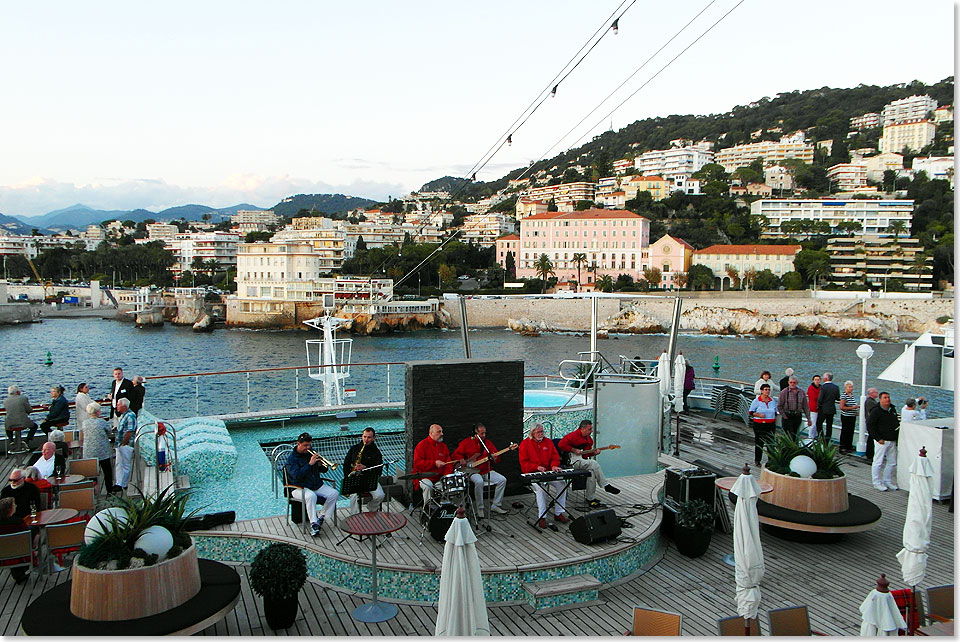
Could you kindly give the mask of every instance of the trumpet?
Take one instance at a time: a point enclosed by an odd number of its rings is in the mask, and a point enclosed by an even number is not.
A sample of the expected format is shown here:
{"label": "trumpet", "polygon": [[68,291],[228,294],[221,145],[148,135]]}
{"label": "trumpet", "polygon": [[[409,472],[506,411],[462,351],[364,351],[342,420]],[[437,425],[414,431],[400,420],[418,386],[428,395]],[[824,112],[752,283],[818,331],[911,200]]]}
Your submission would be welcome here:
{"label": "trumpet", "polygon": [[337,469],[337,464],[333,463],[328,460],[322,455],[314,451],[308,449],[307,452],[319,459],[319,463],[331,470]]}

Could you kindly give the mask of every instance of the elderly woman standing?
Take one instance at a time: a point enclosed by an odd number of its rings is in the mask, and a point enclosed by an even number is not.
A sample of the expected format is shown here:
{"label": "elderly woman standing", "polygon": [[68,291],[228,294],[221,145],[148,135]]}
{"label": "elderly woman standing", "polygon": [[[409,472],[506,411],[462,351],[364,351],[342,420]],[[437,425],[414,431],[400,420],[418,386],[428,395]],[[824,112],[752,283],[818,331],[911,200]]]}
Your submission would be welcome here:
{"label": "elderly woman standing", "polygon": [[[80,383],[77,388],[77,393],[75,399],[75,405],[76,425],[78,430],[82,430],[85,422],[90,418],[86,411],[87,406],[94,400],[89,396],[90,386],[86,383]],[[79,435],[75,438],[79,441]]]}
{"label": "elderly woman standing", "polygon": [[110,490],[113,486],[113,471],[111,463],[112,449],[110,443],[110,436],[112,432],[112,428],[109,423],[100,417],[101,407],[97,402],[90,402],[85,409],[90,418],[83,425],[84,436],[83,443],[83,449],[84,457],[97,459],[104,476],[105,487]]}
{"label": "elderly woman standing", "polygon": [[853,440],[860,408],[857,398],[854,395],[854,383],[849,380],[844,382],[844,386],[843,391],[840,396],[840,407],[841,433],[839,441],[839,448],[841,452],[846,453],[854,452]]}

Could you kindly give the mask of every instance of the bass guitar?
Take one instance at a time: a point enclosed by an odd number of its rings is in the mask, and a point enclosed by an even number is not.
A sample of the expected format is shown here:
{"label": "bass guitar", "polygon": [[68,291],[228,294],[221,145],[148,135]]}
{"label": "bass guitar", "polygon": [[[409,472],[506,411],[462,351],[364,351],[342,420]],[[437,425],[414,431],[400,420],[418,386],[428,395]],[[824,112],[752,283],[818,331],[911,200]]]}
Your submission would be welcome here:
{"label": "bass guitar", "polygon": [[472,458],[466,462],[468,466],[476,467],[487,462],[492,457],[497,457],[508,451],[518,449],[519,445],[515,443],[511,443],[508,447],[477,460],[473,460]]}

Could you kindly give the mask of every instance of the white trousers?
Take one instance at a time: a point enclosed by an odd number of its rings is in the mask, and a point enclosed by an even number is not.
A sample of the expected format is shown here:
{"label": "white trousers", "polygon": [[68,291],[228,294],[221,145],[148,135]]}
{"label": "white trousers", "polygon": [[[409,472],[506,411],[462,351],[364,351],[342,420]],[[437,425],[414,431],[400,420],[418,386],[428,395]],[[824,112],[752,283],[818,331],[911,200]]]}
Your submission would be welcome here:
{"label": "white trousers", "polygon": [[873,486],[896,485],[897,461],[897,441],[886,440],[882,445],[875,441],[874,444],[874,456],[871,469]]}
{"label": "white trousers", "polygon": [[595,499],[597,486],[606,487],[607,481],[603,473],[599,462],[594,459],[585,459],[578,455],[571,455],[571,464],[574,469],[590,471],[591,475],[586,480],[586,499],[589,501]]}
{"label": "white trousers", "polygon": [[[533,483],[531,486],[534,492],[536,498],[538,510],[537,517],[544,516],[548,502],[547,491],[543,488],[546,484]],[[554,507],[556,516],[565,512],[565,491],[563,491],[556,503]],[[564,488],[566,482],[557,481],[547,482],[553,489],[553,494],[560,493]]]}
{"label": "white trousers", "polygon": [[127,488],[131,472],[131,463],[134,450],[132,446],[122,446],[116,447],[115,480],[115,484],[123,488]]}
{"label": "white trousers", "polygon": [[[370,498],[368,504],[368,510],[374,512],[379,510],[385,495],[380,484],[378,482],[376,489],[370,492]],[[352,513],[360,512],[359,495],[355,493],[350,495],[349,506],[349,511]]]}
{"label": "white trousers", "polygon": [[332,518],[336,508],[336,504],[339,494],[337,490],[327,485],[323,485],[316,490],[306,489],[296,489],[292,491],[291,496],[293,499],[301,501],[305,504],[308,518],[311,524],[318,520],[318,513],[317,508],[318,496],[324,498],[323,507],[323,516],[325,520]]}
{"label": "white trousers", "polygon": [[810,424],[808,427],[808,438],[816,438],[818,434],[817,431],[816,424],[818,412],[814,411],[810,411]]}
{"label": "white trousers", "polygon": [[[500,507],[504,494],[506,482],[506,478],[492,469],[489,474],[490,481],[495,487],[491,508],[496,507]],[[470,475],[470,480],[474,485],[474,495],[476,502],[475,506],[477,511],[480,512],[484,509],[483,496],[483,492],[485,480],[485,476],[478,473]]]}
{"label": "white trousers", "polygon": [[420,488],[423,498],[423,505],[424,509],[428,508],[433,495],[434,482],[428,479],[420,479]]}

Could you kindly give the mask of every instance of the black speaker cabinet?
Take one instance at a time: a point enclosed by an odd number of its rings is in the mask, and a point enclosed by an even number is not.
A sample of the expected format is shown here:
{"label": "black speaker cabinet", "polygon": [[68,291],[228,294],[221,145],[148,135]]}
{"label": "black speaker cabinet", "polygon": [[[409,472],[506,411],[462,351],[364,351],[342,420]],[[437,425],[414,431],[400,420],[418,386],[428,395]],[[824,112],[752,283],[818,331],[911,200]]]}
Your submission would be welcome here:
{"label": "black speaker cabinet", "polygon": [[665,472],[665,497],[681,503],[695,499],[701,499],[709,505],[714,507],[715,487],[716,475],[698,468],[683,469],[677,468],[667,468]]}
{"label": "black speaker cabinet", "polygon": [[621,533],[620,520],[611,508],[606,510],[591,512],[575,519],[571,523],[569,528],[571,533],[576,541],[583,544],[592,544],[618,537]]}

